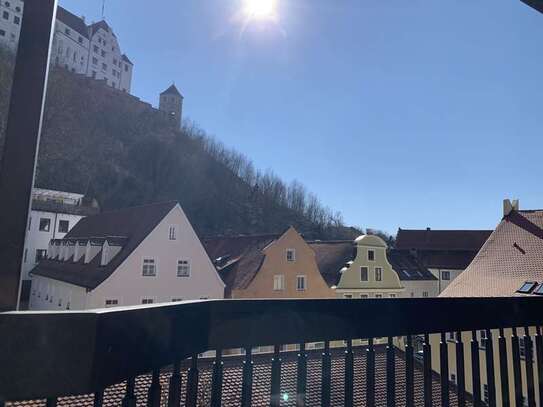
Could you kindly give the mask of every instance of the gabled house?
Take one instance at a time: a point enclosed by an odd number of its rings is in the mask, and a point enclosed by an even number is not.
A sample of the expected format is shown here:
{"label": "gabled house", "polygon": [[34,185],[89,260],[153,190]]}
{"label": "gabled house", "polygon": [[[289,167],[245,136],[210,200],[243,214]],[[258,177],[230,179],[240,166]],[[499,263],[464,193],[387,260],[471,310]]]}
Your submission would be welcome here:
{"label": "gabled house", "polygon": [[51,240],[47,255],[31,272],[32,281],[29,309],[38,310],[86,309],[125,305],[147,304],[205,298],[224,298],[224,285],[180,205],[176,202],[166,202],[113,211],[81,219],[64,238]]}
{"label": "gabled house", "polygon": [[433,230],[429,228],[422,230],[409,230],[400,228],[397,234],[395,247],[399,250],[410,252],[422,266],[428,269],[438,279],[439,287],[439,293],[443,291],[448,285],[466,269],[492,232],[488,230]]}
{"label": "gabled house", "polygon": [[282,234],[222,237],[212,237],[203,239],[203,243],[209,255],[213,260],[219,273],[226,285],[226,297],[233,298],[331,298],[335,295],[319,271],[316,259],[315,253],[294,228],[290,227],[287,231]]}

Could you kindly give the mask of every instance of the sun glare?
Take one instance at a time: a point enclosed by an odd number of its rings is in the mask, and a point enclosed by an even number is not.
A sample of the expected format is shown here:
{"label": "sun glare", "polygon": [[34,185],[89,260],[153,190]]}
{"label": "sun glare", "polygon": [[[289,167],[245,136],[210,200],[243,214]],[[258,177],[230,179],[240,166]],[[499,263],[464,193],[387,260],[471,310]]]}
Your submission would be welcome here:
{"label": "sun glare", "polygon": [[276,11],[276,6],[277,0],[244,0],[244,6],[245,12],[249,18],[254,19],[270,19],[275,17]]}

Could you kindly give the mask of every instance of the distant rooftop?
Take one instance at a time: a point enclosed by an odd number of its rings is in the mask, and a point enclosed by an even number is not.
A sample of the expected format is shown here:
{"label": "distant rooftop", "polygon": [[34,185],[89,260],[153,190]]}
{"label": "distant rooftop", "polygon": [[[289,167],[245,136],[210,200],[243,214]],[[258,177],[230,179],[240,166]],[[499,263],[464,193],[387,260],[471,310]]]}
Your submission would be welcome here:
{"label": "distant rooftop", "polygon": [[396,239],[396,248],[403,250],[423,250],[468,251],[473,251],[477,252],[488,238],[492,232],[491,230],[433,230],[429,228],[422,230],[410,230],[399,228]]}

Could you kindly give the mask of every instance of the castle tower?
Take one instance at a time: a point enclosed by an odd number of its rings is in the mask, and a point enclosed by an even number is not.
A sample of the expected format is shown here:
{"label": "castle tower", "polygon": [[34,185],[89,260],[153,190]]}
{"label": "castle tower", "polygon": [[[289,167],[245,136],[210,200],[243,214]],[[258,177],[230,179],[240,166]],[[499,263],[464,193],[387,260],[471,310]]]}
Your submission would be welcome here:
{"label": "castle tower", "polygon": [[170,87],[160,94],[159,110],[164,112],[168,114],[174,124],[176,131],[181,129],[182,114],[183,100],[184,98],[173,83]]}

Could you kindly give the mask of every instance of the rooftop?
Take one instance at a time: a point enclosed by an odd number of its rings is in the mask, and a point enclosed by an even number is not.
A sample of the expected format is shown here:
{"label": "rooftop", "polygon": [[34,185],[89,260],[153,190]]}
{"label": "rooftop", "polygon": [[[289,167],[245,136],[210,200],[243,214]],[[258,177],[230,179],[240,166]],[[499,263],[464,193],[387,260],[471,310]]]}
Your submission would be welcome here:
{"label": "rooftop", "polygon": [[396,248],[403,250],[449,251],[473,251],[477,252],[488,238],[493,231],[487,230],[433,230],[429,228],[424,230],[412,230],[399,228],[396,239]]}

